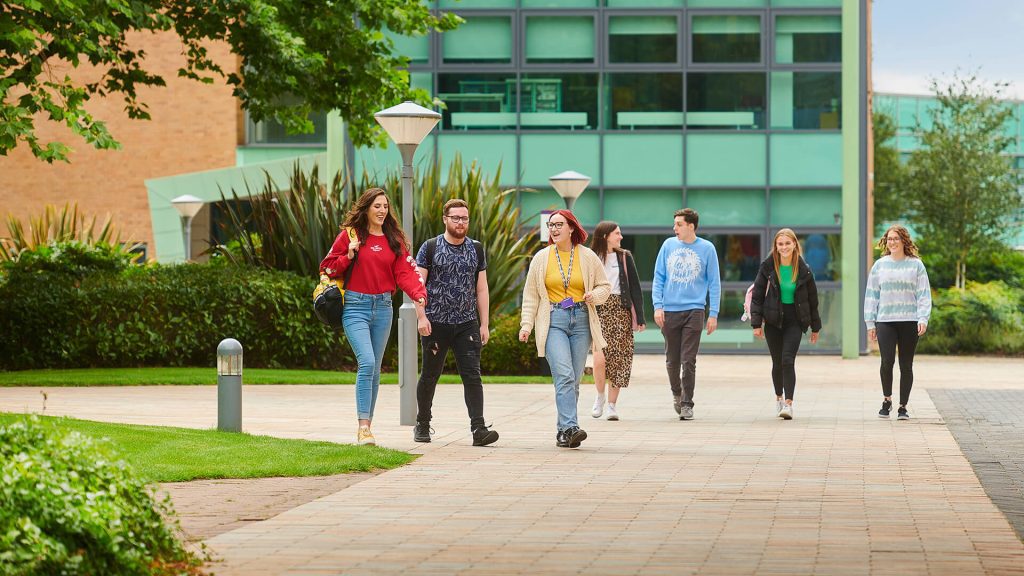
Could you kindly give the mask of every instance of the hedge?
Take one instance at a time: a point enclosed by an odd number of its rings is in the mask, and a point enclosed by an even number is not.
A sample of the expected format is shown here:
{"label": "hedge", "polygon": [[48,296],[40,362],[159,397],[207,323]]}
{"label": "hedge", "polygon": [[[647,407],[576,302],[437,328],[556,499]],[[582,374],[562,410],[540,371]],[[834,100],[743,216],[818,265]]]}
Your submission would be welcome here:
{"label": "hedge", "polygon": [[1024,354],[1024,290],[1011,287],[1000,281],[983,284],[968,282],[964,290],[953,288],[935,291],[933,309],[927,333],[920,340],[917,349],[919,353],[947,354],[975,354],[979,353],[1013,355]]}
{"label": "hedge", "polygon": [[[313,317],[311,304],[312,280],[291,273],[240,266],[198,264],[85,268],[28,260],[6,268],[0,283],[0,369],[172,366],[215,366],[216,346],[225,337],[238,339],[243,346],[245,367],[329,369],[354,370],[355,360],[344,334],[326,329]],[[492,317],[492,338],[482,353],[483,374],[539,374],[534,344],[518,342],[519,315]],[[385,370],[394,371],[397,354],[395,329],[385,359]]]}
{"label": "hedge", "polygon": [[148,486],[122,461],[113,459],[101,445],[78,433],[45,427],[34,416],[0,427],[0,572],[6,575],[71,574],[165,575],[178,574],[201,574],[200,566],[204,560],[188,551],[177,537],[177,525],[169,500],[156,500]]}

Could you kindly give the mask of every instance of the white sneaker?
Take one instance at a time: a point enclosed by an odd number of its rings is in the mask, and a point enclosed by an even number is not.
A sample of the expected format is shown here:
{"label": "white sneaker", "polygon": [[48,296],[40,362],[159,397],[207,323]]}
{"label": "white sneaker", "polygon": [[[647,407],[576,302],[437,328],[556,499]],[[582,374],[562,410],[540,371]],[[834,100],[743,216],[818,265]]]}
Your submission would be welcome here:
{"label": "white sneaker", "polygon": [[789,420],[793,418],[793,409],[791,404],[785,404],[779,414],[779,416],[785,420]]}
{"label": "white sneaker", "polygon": [[619,419],[615,406],[615,404],[609,403],[607,407],[607,420],[612,421],[618,421]]}
{"label": "white sneaker", "polygon": [[785,403],[784,399],[777,399],[776,408],[776,412],[778,417],[781,417],[782,415],[783,408],[785,407]]}
{"label": "white sneaker", "polygon": [[605,396],[600,394],[596,396],[592,410],[592,418],[599,418],[603,415],[604,409],[605,400]]}

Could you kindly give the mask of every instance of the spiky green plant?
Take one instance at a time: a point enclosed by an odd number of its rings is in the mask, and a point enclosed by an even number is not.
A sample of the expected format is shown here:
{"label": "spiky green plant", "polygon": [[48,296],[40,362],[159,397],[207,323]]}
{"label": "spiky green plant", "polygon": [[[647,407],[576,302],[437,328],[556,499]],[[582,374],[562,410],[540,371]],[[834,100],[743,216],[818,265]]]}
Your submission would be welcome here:
{"label": "spiky green plant", "polygon": [[137,246],[122,244],[119,234],[113,226],[109,214],[97,231],[97,220],[96,216],[88,217],[79,210],[77,203],[67,203],[59,209],[53,205],[46,205],[41,215],[29,217],[27,232],[21,220],[9,214],[7,220],[8,238],[0,238],[0,261],[16,261],[22,252],[34,250],[38,247],[67,242],[79,242],[87,246],[103,245],[113,247],[117,252],[129,253]]}
{"label": "spiky green plant", "polygon": [[[458,198],[465,200],[470,206],[469,236],[482,242],[486,250],[488,262],[487,275],[491,309],[495,312],[506,312],[516,300],[521,288],[522,274],[527,260],[540,247],[536,230],[523,234],[521,227],[520,211],[515,201],[514,189],[501,190],[501,166],[490,179],[476,162],[465,165],[457,153],[447,168],[447,178],[442,178],[442,162],[431,163],[417,174],[415,192],[413,245],[418,249],[428,239],[444,232],[443,206],[449,199]],[[382,185],[388,190],[393,200],[396,214],[401,214],[401,181],[398,172],[390,172]],[[374,185],[364,177],[361,189]]]}

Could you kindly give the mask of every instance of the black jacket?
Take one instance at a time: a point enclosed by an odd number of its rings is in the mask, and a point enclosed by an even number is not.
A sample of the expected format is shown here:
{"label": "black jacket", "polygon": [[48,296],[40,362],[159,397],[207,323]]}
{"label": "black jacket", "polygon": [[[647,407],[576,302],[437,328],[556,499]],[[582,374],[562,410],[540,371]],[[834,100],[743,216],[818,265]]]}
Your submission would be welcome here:
{"label": "black jacket", "polygon": [[619,265],[619,284],[622,295],[626,296],[628,287],[628,299],[631,302],[636,313],[636,320],[638,325],[646,325],[643,298],[638,273],[634,259],[629,251],[624,249],[616,253]]}
{"label": "black jacket", "polygon": [[[760,265],[753,289],[750,308],[751,316],[751,326],[757,329],[764,323],[781,328],[783,324],[783,306],[781,300],[781,291],[772,256],[770,254]],[[794,296],[794,302],[801,331],[806,332],[809,327],[812,332],[820,332],[822,326],[818,306],[818,297],[814,275],[801,256],[798,265],[798,274]]]}

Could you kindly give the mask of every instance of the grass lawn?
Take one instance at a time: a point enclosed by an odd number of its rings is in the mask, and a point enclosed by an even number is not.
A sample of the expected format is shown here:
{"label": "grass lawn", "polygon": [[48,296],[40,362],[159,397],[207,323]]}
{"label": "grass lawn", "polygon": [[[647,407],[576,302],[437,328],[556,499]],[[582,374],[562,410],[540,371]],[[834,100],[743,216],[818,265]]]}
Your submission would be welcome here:
{"label": "grass lawn", "polygon": [[[109,368],[54,370],[35,370],[0,372],[0,387],[25,386],[119,386],[142,385],[216,385],[216,369],[212,367],[188,368]],[[243,384],[354,384],[356,376],[354,372],[309,370],[261,369],[243,369]],[[529,383],[551,383],[550,377],[540,376],[483,376],[483,383],[488,384]],[[440,380],[441,384],[461,384],[458,374],[444,374]],[[382,384],[397,384],[398,378],[396,373],[383,373]]]}
{"label": "grass lawn", "polygon": [[[131,465],[147,481],[164,482],[222,478],[253,478],[287,476],[316,476],[394,468],[408,463],[417,457],[407,453],[379,447],[347,445],[320,441],[295,440],[209,430],[105,423],[62,417],[39,417],[44,425],[74,430],[97,439],[106,438],[112,451]],[[0,425],[27,418],[27,415],[0,412]]]}

